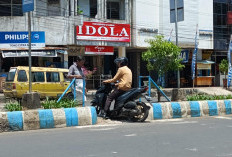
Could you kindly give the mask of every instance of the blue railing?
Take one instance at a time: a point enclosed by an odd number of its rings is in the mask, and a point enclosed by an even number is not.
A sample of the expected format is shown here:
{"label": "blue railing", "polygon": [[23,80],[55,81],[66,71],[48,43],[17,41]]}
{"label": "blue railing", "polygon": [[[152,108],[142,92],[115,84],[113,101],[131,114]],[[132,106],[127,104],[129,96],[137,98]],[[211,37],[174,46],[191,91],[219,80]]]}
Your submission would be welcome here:
{"label": "blue railing", "polygon": [[[75,102],[76,100],[76,78],[74,78],[66,89],[62,94],[57,101],[57,103],[61,100],[66,93],[71,87],[74,83],[74,89],[73,92]],[[85,79],[83,79],[83,88],[82,101],[82,105],[84,108],[85,104]]]}
{"label": "blue railing", "polygon": [[166,95],[158,86],[152,79],[150,76],[139,76],[139,87],[141,87],[141,79],[144,78],[148,78],[148,89],[149,87],[148,93],[150,97],[151,95],[151,84],[152,82],[155,86],[164,97],[170,102],[171,101]]}

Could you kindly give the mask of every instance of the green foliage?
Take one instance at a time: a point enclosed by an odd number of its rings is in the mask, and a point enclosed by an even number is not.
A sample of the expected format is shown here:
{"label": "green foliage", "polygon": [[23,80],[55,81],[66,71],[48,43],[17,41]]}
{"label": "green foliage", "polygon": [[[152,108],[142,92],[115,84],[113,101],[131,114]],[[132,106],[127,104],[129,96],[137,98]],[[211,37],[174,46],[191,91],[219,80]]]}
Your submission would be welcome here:
{"label": "green foliage", "polygon": [[11,102],[7,103],[6,104],[4,107],[4,109],[11,112],[14,111],[21,111],[22,109],[22,108],[19,102],[15,102],[9,101]]}
{"label": "green foliage", "polygon": [[156,36],[155,39],[152,39],[145,42],[148,42],[150,46],[149,46],[147,51],[145,52],[143,52],[142,57],[143,60],[148,62],[147,65],[148,72],[149,71],[153,70],[157,71],[159,76],[164,74],[169,71],[175,71],[184,67],[185,66],[181,64],[182,59],[179,58],[181,51],[181,49],[177,46],[171,42],[164,40],[164,37],[162,36]]}
{"label": "green foliage", "polygon": [[191,95],[186,97],[188,101],[194,101],[209,100],[219,100],[232,99],[232,95],[211,95],[201,94],[197,94],[195,95]]}
{"label": "green foliage", "polygon": [[49,100],[49,98],[46,98],[46,100],[42,102],[41,101],[41,105],[45,108],[44,109],[61,108],[68,108],[75,107],[79,106],[75,100],[66,99],[62,99],[58,104],[57,101],[58,100],[53,99],[55,100]]}
{"label": "green foliage", "polygon": [[222,62],[219,64],[219,70],[225,75],[225,79],[228,72],[228,60],[224,59],[220,61]]}
{"label": "green foliage", "polygon": [[83,13],[83,9],[82,11],[78,5],[77,7],[77,13],[78,15],[82,15]]}

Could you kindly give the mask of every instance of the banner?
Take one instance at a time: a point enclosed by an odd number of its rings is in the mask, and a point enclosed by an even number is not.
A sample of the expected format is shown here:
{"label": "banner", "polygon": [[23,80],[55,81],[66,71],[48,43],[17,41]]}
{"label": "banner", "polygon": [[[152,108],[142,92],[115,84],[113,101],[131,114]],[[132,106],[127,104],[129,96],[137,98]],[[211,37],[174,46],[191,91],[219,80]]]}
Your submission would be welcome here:
{"label": "banner", "polygon": [[198,49],[197,46],[194,50],[192,58],[192,79],[196,78],[195,77],[195,69],[196,61],[196,57]]}
{"label": "banner", "polygon": [[228,59],[228,76],[227,83],[227,87],[230,87],[232,75],[231,59],[232,45],[232,34],[231,36],[229,45],[227,57]]}
{"label": "banner", "polygon": [[76,26],[76,39],[79,40],[85,40],[104,41],[125,42],[130,42],[130,24],[117,24],[111,23],[93,22],[84,22],[83,25]]}
{"label": "banner", "polygon": [[197,32],[196,30],[195,43],[195,47],[192,57],[192,63],[191,67],[192,71],[192,77],[193,81],[195,77],[195,71],[196,61],[197,57],[196,59],[198,50],[197,39]]}

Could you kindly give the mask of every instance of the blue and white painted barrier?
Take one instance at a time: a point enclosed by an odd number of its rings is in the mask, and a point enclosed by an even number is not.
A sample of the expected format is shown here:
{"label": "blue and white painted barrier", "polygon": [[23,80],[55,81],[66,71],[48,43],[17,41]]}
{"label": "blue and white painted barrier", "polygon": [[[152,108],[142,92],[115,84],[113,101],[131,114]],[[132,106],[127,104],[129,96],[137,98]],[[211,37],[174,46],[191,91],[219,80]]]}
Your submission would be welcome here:
{"label": "blue and white painted barrier", "polygon": [[13,131],[32,130],[50,128],[58,128],[76,126],[93,125],[97,123],[97,115],[96,111],[94,107],[78,107],[76,108],[52,109],[40,110],[38,110],[18,111],[12,112],[0,112],[0,131]]}
{"label": "blue and white painted barrier", "polygon": [[162,119],[181,118],[197,117],[208,116],[219,116],[228,114],[232,114],[231,105],[232,99],[228,100],[222,100],[202,101],[192,101],[174,102],[156,103],[152,103],[152,108],[150,109],[149,118],[151,120]]}

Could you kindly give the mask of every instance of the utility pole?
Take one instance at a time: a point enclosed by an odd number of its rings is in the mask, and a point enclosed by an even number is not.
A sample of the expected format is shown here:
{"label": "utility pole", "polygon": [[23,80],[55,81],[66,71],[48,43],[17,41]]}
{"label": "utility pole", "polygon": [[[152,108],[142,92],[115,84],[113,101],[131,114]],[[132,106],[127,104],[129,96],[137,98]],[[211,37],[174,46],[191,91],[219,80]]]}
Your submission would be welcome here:
{"label": "utility pole", "polygon": [[28,39],[29,45],[28,56],[29,70],[29,93],[33,92],[32,91],[32,87],[31,74],[31,14],[29,10],[28,15]]}
{"label": "utility pole", "polygon": [[[175,25],[176,39],[176,44],[178,47],[178,21],[177,6],[177,0],[175,0]],[[177,83],[179,89],[180,87],[180,71],[178,68],[177,75]]]}

